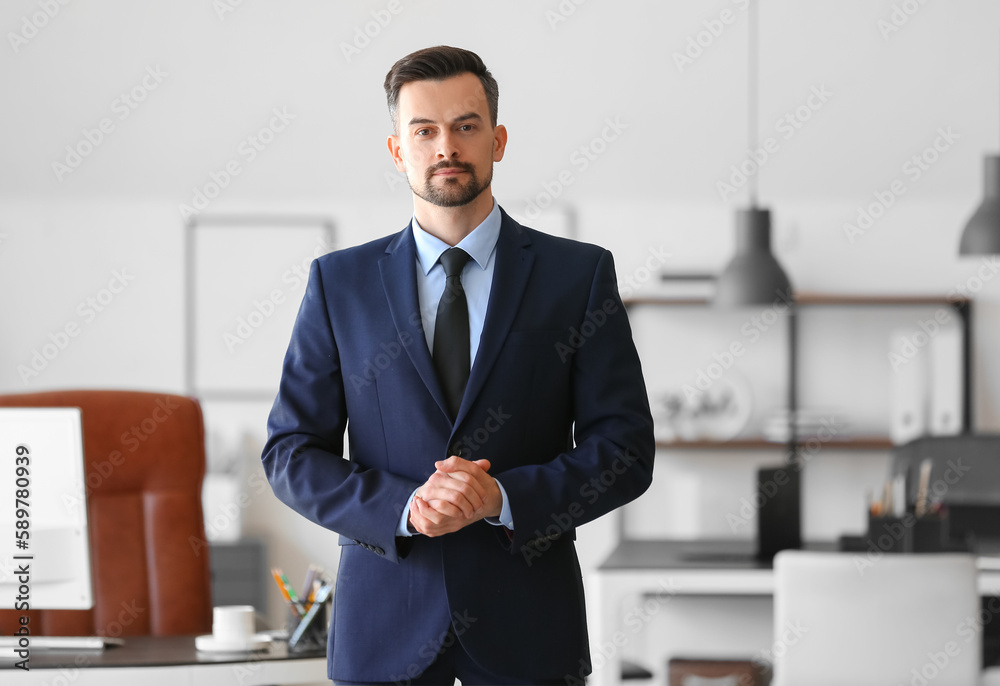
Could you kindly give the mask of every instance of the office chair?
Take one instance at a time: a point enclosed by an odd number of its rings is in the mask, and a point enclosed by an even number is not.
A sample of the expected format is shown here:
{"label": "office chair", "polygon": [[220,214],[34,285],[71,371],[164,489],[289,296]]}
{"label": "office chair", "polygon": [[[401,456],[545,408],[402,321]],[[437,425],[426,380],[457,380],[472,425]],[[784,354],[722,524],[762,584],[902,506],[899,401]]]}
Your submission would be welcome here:
{"label": "office chair", "polygon": [[832,553],[784,551],[775,556],[774,643],[772,647],[775,686],[884,686],[891,684],[932,684],[936,686],[971,686],[979,683],[982,666],[980,611],[975,558],[966,554],[885,554],[871,559],[864,553]]}
{"label": "office chair", "polygon": [[92,610],[30,610],[26,613],[7,608],[0,609],[0,635],[12,635],[20,616],[27,613],[32,634],[71,636],[183,635],[212,632],[212,609],[209,562],[201,504],[201,491],[205,468],[204,431],[200,406],[195,399],[166,394],[104,390],[77,390],[0,396],[0,407],[81,407],[94,604]]}

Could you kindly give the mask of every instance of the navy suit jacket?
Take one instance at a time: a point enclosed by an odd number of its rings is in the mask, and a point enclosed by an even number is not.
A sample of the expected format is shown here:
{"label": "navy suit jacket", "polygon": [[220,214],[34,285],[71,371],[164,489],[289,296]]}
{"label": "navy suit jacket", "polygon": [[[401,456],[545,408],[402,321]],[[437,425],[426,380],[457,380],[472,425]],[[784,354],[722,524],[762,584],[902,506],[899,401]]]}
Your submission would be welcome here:
{"label": "navy suit jacket", "polygon": [[[415,246],[410,226],[398,234],[320,257],[313,264],[284,362],[279,391],[270,415],[262,465],[277,497],[309,519],[340,534],[341,552],[329,646],[330,677],[347,681],[397,681],[417,675],[432,661],[452,623],[465,650],[486,669],[514,677],[556,679],[590,672],[583,583],[574,545],[576,528],[638,497],[651,482],[654,444],[647,396],[627,316],[619,296],[611,253],[599,247],[551,236],[523,227],[503,212],[494,275],[481,341],[456,421],[451,422],[422,328],[417,299]],[[442,537],[396,537],[397,527],[410,494],[435,471],[434,462],[452,455],[492,461],[491,474],[505,486],[514,522],[513,536],[483,520]],[[344,456],[345,428],[350,458]]]}

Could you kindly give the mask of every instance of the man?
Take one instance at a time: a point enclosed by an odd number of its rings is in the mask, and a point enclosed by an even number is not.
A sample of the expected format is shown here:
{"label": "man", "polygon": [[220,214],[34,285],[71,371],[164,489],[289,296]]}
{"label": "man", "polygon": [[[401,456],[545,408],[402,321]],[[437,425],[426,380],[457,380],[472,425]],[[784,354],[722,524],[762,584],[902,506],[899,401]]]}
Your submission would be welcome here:
{"label": "man", "polygon": [[[419,51],[400,59],[386,76],[385,87],[394,129],[387,146],[397,169],[405,173],[413,193],[414,212],[411,224],[396,234],[315,260],[285,360],[262,460],[275,494],[296,511],[339,534],[342,547],[329,645],[329,675],[339,683],[414,683],[513,684],[565,683],[590,672],[582,577],[574,548],[575,528],[639,496],[651,483],[653,452],[652,422],[638,358],[617,288],[611,255],[601,248],[541,234],[516,224],[494,201],[491,190],[493,164],[503,157],[508,132],[497,124],[497,84],[478,56],[468,51],[443,46]],[[350,461],[343,458],[346,425]]]}

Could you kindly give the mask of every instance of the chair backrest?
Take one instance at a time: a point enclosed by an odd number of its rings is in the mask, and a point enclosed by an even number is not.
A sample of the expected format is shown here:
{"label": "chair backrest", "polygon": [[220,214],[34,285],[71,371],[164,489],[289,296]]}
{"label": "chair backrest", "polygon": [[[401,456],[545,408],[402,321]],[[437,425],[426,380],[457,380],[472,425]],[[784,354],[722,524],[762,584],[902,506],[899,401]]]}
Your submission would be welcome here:
{"label": "chair backrest", "polygon": [[[0,407],[81,407],[94,601],[93,610],[45,610],[28,612],[33,635],[178,635],[211,632],[212,609],[209,560],[201,504],[201,492],[205,469],[204,430],[200,406],[195,399],[173,395],[127,391],[96,390],[92,391],[58,391],[0,396]],[[11,635],[22,612],[0,609],[0,634]]]}
{"label": "chair backrest", "polygon": [[884,554],[875,560],[862,553],[784,551],[775,556],[774,643],[772,650],[775,686],[889,686],[919,684],[938,686],[969,686],[979,683],[982,651],[980,613],[975,558],[970,555],[944,554]]}

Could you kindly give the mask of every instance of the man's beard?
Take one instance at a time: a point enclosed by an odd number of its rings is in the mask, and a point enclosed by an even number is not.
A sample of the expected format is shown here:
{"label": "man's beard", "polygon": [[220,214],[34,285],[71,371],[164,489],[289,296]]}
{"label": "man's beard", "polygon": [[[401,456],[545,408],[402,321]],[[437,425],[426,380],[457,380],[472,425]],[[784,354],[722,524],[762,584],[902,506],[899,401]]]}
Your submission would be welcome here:
{"label": "man's beard", "polygon": [[[467,205],[477,198],[492,182],[492,164],[489,172],[489,176],[482,184],[479,180],[473,165],[465,162],[446,161],[441,163],[434,165],[427,170],[423,188],[417,189],[407,176],[408,182],[413,193],[424,200],[434,205],[442,207],[457,207]],[[458,168],[468,173],[468,179],[464,185],[459,180],[458,176],[446,177],[440,186],[434,184],[433,178],[435,173],[446,168]]]}

